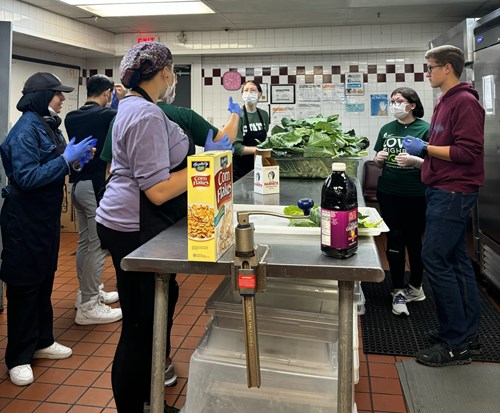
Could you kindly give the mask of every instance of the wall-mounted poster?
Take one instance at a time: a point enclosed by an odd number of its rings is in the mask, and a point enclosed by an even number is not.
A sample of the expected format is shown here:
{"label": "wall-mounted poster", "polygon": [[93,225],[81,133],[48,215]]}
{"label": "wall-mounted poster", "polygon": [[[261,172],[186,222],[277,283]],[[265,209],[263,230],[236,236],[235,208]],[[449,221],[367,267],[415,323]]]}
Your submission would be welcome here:
{"label": "wall-mounted poster", "polygon": [[289,85],[271,85],[271,104],[295,104],[295,85],[291,84]]}
{"label": "wall-mounted poster", "polygon": [[297,95],[297,100],[300,102],[321,102],[321,85],[317,84],[301,84],[296,86],[298,87]]}
{"label": "wall-mounted poster", "polygon": [[281,125],[281,120],[286,117],[287,118],[295,118],[295,105],[271,105],[271,116],[270,121],[271,125]]}
{"label": "wall-mounted poster", "polygon": [[344,103],[345,99],[344,90],[344,85],[340,83],[338,84],[328,84],[326,83],[321,85],[322,91],[322,101],[324,102],[328,101],[338,103]]}
{"label": "wall-mounted poster", "polygon": [[314,118],[319,115],[321,115],[321,103],[314,103],[310,102],[312,103],[300,103],[297,105],[297,109],[295,112],[295,116],[297,116],[297,119],[301,119]]}
{"label": "wall-mounted poster", "polygon": [[346,102],[345,107],[346,112],[351,113],[360,112],[364,112],[365,110],[364,105],[365,107],[364,103],[347,103]]}
{"label": "wall-mounted poster", "polygon": [[262,94],[260,100],[259,98],[259,102],[268,102],[269,100],[268,88],[268,84],[266,83],[261,83],[260,85],[262,90]]}
{"label": "wall-mounted poster", "polygon": [[355,96],[359,96],[364,95],[363,73],[345,73],[345,91],[346,95]]}
{"label": "wall-mounted poster", "polygon": [[371,116],[388,116],[388,96],[385,94],[371,94],[370,97],[370,112]]}

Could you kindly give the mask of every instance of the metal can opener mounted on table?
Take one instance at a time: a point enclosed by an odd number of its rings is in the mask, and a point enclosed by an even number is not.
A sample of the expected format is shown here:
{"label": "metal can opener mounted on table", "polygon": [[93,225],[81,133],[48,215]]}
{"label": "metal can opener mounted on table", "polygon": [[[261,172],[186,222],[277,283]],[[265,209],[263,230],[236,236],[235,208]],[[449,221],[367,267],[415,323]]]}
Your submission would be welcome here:
{"label": "metal can opener mounted on table", "polygon": [[[264,211],[249,211],[237,211],[237,225],[235,229],[235,239],[234,256],[231,271],[231,275],[234,288],[242,297],[244,324],[245,345],[246,351],[247,383],[249,388],[254,387],[260,388],[261,382],[260,367],[255,299],[255,293],[266,291],[266,266],[265,259],[269,251],[269,246],[264,246],[263,252],[254,242],[254,224],[249,221],[250,215],[268,215],[288,219],[301,219],[308,218],[308,215],[287,215]],[[311,204],[308,210],[312,207],[313,203],[311,199]]]}

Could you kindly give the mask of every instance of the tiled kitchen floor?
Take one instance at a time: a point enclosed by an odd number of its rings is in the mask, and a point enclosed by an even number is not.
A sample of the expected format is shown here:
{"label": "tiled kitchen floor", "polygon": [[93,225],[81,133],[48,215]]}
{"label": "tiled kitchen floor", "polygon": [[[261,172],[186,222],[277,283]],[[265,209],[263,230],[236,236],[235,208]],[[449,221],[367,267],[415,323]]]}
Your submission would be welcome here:
{"label": "tiled kitchen floor", "polygon": [[[97,326],[79,326],[74,323],[75,312],[74,305],[77,282],[74,253],[76,249],[77,234],[62,233],[59,266],[52,297],[54,309],[54,325],[56,340],[73,348],[73,356],[65,360],[34,360],[35,382],[28,387],[19,387],[11,384],[3,358],[7,337],[6,308],[0,316],[0,353],[2,357],[0,364],[0,412],[9,413],[19,412],[56,413],[107,413],[116,412],[110,382],[111,365],[120,329],[120,322]],[[204,331],[204,327],[209,318],[204,312],[205,301],[222,280],[222,276],[178,275],[177,279],[180,285],[180,297],[177,306],[172,334],[173,358],[179,379],[176,386],[165,389],[167,402],[181,408],[185,402],[190,357]],[[395,364],[402,358],[393,356],[365,355],[360,348],[360,380],[354,390],[359,413],[380,412],[407,413]],[[102,280],[109,291],[115,286],[114,270],[108,258]],[[381,236],[380,246],[384,241]]]}

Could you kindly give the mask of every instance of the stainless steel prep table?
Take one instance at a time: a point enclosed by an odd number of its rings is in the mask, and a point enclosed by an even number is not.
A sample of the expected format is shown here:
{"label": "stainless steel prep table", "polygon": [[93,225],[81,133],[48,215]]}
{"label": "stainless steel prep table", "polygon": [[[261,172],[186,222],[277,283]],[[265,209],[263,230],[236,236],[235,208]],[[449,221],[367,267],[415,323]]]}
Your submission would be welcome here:
{"label": "stainless steel prep table", "polygon": [[[358,252],[350,258],[343,260],[330,258],[323,255],[317,242],[305,243],[298,250],[284,241],[278,242],[269,239],[267,243],[272,249],[267,261],[267,277],[325,279],[338,280],[339,294],[339,341],[338,394],[337,413],[351,413],[353,398],[353,299],[354,281],[380,282],[385,278],[373,237],[359,237]],[[184,219],[163,232],[124,258],[121,264],[123,270],[151,272],[156,273],[155,310],[151,399],[151,413],[163,413],[163,405],[167,310],[167,285],[169,273],[188,273],[212,275],[230,275],[234,249],[229,250],[215,263],[192,262],[187,260],[187,237],[186,220]],[[309,197],[319,203],[323,180],[297,179],[281,179],[279,195],[261,195],[253,193],[253,174],[248,174],[234,184],[233,203],[238,204],[262,204],[287,205],[295,204],[299,198]],[[362,203],[361,191],[358,181],[358,198]]]}

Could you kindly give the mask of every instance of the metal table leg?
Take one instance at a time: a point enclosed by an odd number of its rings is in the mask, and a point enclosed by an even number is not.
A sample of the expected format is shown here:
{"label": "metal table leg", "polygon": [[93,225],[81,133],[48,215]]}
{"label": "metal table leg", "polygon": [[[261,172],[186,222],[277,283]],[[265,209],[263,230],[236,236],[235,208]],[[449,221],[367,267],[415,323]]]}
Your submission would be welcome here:
{"label": "metal table leg", "polygon": [[164,409],[164,401],[166,350],[166,339],[168,311],[168,286],[170,278],[170,274],[161,274],[157,273],[155,276],[155,291],[154,314],[153,339],[152,358],[151,393],[150,398],[150,413],[163,413]]}
{"label": "metal table leg", "polygon": [[339,361],[338,378],[337,413],[352,413],[353,401],[353,299],[354,281],[338,281],[339,295],[339,348],[338,353]]}

